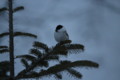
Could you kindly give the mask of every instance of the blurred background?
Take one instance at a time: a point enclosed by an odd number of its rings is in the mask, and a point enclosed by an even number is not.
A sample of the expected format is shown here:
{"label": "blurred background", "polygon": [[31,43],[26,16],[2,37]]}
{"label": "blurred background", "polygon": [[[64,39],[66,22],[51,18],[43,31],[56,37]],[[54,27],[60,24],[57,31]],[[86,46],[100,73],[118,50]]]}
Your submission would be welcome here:
{"label": "blurred background", "polygon": [[[83,78],[80,80],[119,80],[120,78],[120,47],[120,35],[119,37],[120,29],[120,0],[14,0],[14,7],[23,6],[25,7],[25,9],[21,11],[14,13],[14,30],[17,31],[23,31],[32,33],[38,35],[38,39],[34,39],[27,37],[16,37],[15,40],[15,55],[27,54],[32,47],[33,40],[34,41],[40,41],[46,44],[50,47],[54,46],[57,43],[54,38],[54,31],[57,25],[61,24],[61,25],[65,26],[72,42],[73,43],[83,44],[85,47],[85,51],[79,54],[72,54],[67,57],[63,57],[60,59],[67,59],[72,61],[79,60],[90,60],[98,63],[101,66],[97,69],[85,68],[76,68],[76,70],[78,70],[83,74]],[[8,12],[6,11],[7,12],[0,13],[0,33],[4,32],[8,32]],[[16,74],[23,68],[19,62],[19,60],[15,61]],[[78,80],[65,73],[63,73],[63,80]],[[4,44],[8,45],[8,38],[6,37],[0,39],[0,45]],[[0,3],[0,8],[8,6],[7,5],[7,0],[1,0]],[[9,55],[7,54],[3,54],[5,55],[0,55],[0,61],[3,60],[9,59]],[[56,79],[52,76],[48,77],[44,77],[43,80],[54,80]],[[51,65],[55,63],[53,61]]]}

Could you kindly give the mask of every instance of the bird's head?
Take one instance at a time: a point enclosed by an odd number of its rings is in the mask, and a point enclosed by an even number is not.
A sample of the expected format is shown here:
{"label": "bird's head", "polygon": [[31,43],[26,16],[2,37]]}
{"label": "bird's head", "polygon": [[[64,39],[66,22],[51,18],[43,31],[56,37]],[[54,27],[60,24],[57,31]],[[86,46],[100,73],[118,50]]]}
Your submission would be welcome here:
{"label": "bird's head", "polygon": [[64,26],[60,25],[57,25],[55,32],[56,30],[56,32],[61,31],[65,31],[66,30]]}

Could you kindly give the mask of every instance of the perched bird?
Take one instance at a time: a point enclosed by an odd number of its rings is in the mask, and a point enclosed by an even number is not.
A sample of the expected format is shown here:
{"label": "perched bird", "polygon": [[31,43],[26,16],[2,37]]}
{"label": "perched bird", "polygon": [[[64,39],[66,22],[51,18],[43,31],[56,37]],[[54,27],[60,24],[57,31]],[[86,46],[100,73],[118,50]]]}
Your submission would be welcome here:
{"label": "perched bird", "polygon": [[54,35],[55,40],[58,42],[65,41],[65,40],[69,40],[69,36],[64,26],[60,25],[58,25],[55,30]]}

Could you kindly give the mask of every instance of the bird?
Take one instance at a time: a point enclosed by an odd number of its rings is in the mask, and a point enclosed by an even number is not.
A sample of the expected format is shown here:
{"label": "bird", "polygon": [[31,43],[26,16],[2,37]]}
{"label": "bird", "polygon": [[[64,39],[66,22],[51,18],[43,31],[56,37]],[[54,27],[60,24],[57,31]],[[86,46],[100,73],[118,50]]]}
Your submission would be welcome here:
{"label": "bird", "polygon": [[69,40],[69,36],[64,26],[62,25],[57,25],[57,26],[54,33],[54,37],[55,39],[58,43],[62,41]]}

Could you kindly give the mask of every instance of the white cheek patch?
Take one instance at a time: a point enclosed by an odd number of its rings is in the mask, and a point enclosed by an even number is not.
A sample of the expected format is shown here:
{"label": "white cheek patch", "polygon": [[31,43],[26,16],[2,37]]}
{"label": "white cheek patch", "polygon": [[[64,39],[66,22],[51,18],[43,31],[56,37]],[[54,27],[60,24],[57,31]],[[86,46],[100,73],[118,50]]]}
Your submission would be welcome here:
{"label": "white cheek patch", "polygon": [[65,27],[64,27],[60,29],[59,28],[58,32],[66,31]]}

